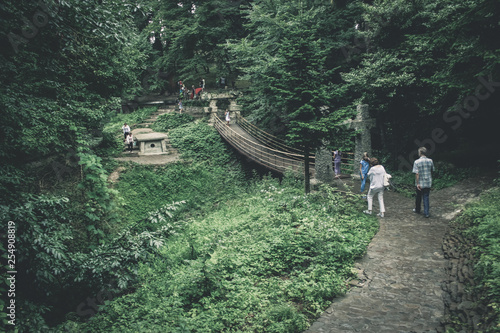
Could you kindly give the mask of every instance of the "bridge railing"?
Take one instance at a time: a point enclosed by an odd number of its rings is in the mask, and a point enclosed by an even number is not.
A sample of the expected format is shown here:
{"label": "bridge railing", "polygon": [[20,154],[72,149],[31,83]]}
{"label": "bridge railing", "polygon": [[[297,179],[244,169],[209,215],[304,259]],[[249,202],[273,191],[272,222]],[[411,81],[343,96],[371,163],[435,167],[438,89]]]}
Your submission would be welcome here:
{"label": "bridge railing", "polygon": [[[284,141],[262,130],[256,126],[252,124],[247,120],[243,117],[238,114],[236,118],[237,124],[248,133],[263,144],[274,149],[292,153],[300,155],[300,159],[304,159],[304,151],[299,149],[288,146]],[[310,159],[314,160],[315,156],[311,153]]]}
{"label": "bridge railing", "polygon": [[[282,173],[289,169],[294,171],[298,171],[304,168],[304,153],[302,150],[288,146],[284,141],[260,129],[246,120],[246,119],[237,114],[236,119],[237,125],[258,142],[256,142],[245,137],[236,132],[217,116],[215,126],[221,135],[232,145],[243,154],[253,159],[257,162],[271,169]],[[341,172],[352,174],[357,172],[357,165],[354,160],[354,154],[350,152],[342,152],[341,165]],[[310,154],[310,168],[314,174],[315,154]]]}
{"label": "bridge railing", "polygon": [[[304,151],[289,146],[282,140],[262,130],[256,126],[251,123],[243,117],[237,113],[236,118],[236,123],[243,129],[253,137],[264,145],[270,147],[274,149],[283,151],[290,152],[300,155],[300,159],[303,160]],[[354,154],[351,152],[342,152],[341,165],[341,169],[346,171],[352,174],[355,168],[354,158]],[[310,153],[310,159],[313,160],[315,159],[315,155]],[[333,155],[332,157],[332,164],[333,162]]]}
{"label": "bridge railing", "polygon": [[[271,148],[246,138],[235,131],[217,116],[215,118],[215,127],[224,139],[230,143],[234,147],[243,154],[251,158],[258,163],[278,172],[283,173],[288,170],[298,172],[304,169],[303,155],[292,153]],[[314,163],[310,163],[310,167],[314,168]]]}

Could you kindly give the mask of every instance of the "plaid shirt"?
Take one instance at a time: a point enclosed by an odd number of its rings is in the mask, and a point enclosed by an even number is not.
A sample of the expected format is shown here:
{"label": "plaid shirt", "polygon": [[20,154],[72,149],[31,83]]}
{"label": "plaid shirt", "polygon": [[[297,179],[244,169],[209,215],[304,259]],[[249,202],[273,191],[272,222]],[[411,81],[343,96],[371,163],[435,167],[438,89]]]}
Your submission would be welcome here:
{"label": "plaid shirt", "polygon": [[420,185],[422,189],[423,188],[431,188],[432,182],[432,171],[434,171],[434,166],[433,161],[425,156],[421,156],[419,159],[415,160],[413,167],[413,171],[412,172],[419,175],[418,184],[416,182],[416,186]]}

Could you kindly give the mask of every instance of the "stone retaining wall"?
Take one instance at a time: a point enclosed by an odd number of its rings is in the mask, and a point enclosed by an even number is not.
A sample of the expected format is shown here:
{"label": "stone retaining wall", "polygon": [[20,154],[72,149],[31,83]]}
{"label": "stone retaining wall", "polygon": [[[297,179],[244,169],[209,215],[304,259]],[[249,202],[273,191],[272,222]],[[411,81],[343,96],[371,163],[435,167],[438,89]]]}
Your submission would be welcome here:
{"label": "stone retaining wall", "polygon": [[445,236],[443,242],[443,249],[444,255],[448,260],[446,271],[447,278],[444,282],[442,288],[444,292],[443,297],[445,308],[444,317],[442,324],[445,330],[451,328],[458,332],[469,332],[488,331],[486,328],[490,323],[484,322],[487,317],[488,308],[482,299],[485,293],[478,292],[473,270],[476,262],[474,244],[473,239],[464,235],[464,228],[452,227]]}

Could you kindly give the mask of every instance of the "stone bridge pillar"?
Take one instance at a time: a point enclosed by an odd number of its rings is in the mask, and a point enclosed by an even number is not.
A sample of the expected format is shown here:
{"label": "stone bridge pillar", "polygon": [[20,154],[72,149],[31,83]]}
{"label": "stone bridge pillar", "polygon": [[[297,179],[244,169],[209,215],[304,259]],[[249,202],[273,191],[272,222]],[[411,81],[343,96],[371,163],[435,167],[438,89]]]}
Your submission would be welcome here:
{"label": "stone bridge pillar", "polygon": [[315,175],[314,186],[320,183],[324,183],[329,184],[333,182],[334,178],[334,173],[332,159],[333,158],[331,149],[327,149],[328,142],[324,141],[323,146],[317,149],[315,156]]}
{"label": "stone bridge pillar", "polygon": [[217,104],[217,100],[215,99],[211,99],[209,103],[209,106],[208,111],[210,112],[209,125],[214,126],[215,122],[215,116],[217,115],[218,109]]}
{"label": "stone bridge pillar", "polygon": [[237,106],[237,102],[235,99],[231,99],[230,102],[229,109],[231,118],[232,117],[236,117],[236,115],[240,115],[241,109],[241,108],[238,104]]}
{"label": "stone bridge pillar", "polygon": [[369,109],[368,105],[364,104],[365,105],[357,105],[357,117],[353,120],[348,120],[345,124],[350,128],[355,130],[359,132],[356,136],[355,141],[354,164],[354,172],[353,176],[359,177],[359,172],[356,171],[360,169],[359,168],[358,164],[361,160],[364,152],[368,152],[371,157],[371,135],[370,131],[375,125],[375,119],[371,119],[369,115]]}

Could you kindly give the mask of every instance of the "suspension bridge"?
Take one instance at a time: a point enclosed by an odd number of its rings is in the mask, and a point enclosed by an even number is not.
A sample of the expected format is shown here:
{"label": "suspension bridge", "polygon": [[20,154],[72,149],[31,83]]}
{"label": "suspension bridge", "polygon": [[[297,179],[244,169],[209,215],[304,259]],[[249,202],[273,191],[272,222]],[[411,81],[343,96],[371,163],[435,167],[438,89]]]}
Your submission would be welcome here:
{"label": "suspension bridge", "polygon": [[[267,168],[282,174],[286,172],[303,173],[305,166],[305,151],[288,146],[284,141],[260,129],[246,120],[238,114],[236,114],[236,121],[228,125],[216,115],[214,126],[223,138],[233,147],[243,155],[249,158],[255,162]],[[349,153],[343,152],[340,177],[344,178],[353,173],[353,154]],[[315,176],[315,154],[309,154],[309,169],[311,176]]]}

